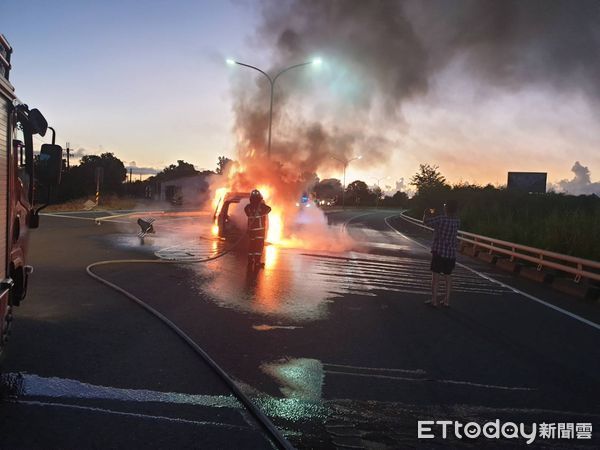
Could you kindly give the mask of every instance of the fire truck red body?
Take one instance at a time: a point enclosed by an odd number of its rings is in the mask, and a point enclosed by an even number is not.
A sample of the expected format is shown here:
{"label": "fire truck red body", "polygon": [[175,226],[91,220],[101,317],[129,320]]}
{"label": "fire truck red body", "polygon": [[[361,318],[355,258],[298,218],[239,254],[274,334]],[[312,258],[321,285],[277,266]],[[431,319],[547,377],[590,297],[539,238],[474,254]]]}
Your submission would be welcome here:
{"label": "fire truck red body", "polygon": [[[27,246],[29,230],[38,226],[39,221],[38,210],[34,210],[34,166],[33,135],[38,134],[43,136],[48,128],[46,120],[38,110],[30,109],[19,101],[9,80],[10,64],[12,49],[4,37],[0,33],[0,352],[4,350],[12,317],[12,307],[19,305],[26,295],[28,276],[33,269],[27,265]],[[48,145],[39,156],[40,175],[44,178],[51,162],[56,168],[59,146]],[[58,180],[52,180],[48,186]]]}

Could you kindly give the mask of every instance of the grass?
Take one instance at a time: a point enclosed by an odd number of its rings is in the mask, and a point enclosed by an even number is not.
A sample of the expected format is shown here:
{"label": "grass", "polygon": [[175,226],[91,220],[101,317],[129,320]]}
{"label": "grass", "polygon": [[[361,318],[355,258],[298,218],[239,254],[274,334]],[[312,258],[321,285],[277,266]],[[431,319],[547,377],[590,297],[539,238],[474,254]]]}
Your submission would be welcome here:
{"label": "grass", "polygon": [[[446,192],[446,198],[455,198],[458,202],[462,230],[486,236],[534,247],[569,255],[600,261],[600,199],[596,196],[571,196],[551,193],[538,195],[520,194],[507,191],[503,189],[458,189]],[[424,201],[418,198],[413,203],[411,210],[415,217],[421,217]]]}

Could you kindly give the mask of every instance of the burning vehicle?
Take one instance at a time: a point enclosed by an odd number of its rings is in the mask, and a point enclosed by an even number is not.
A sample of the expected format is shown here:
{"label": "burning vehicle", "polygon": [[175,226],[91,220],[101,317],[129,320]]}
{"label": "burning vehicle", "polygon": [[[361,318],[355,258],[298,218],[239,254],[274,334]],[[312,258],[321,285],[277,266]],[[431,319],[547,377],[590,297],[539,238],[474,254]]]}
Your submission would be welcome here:
{"label": "burning vehicle", "polygon": [[246,223],[246,219],[243,212],[246,205],[249,204],[250,192],[227,192],[222,198],[218,200],[216,208],[213,217],[214,224],[213,233],[223,240],[234,236],[239,236],[245,231]]}
{"label": "burning vehicle", "polygon": [[[244,214],[244,208],[249,202],[250,196],[250,192],[227,192],[217,199],[216,205],[213,216],[213,234],[221,239],[226,239],[239,236],[246,231],[246,217]],[[291,232],[298,231],[302,225],[309,223],[315,219],[304,209],[314,207],[314,203],[305,191],[296,204],[297,211],[291,211],[291,217],[287,227]],[[266,226],[267,230],[267,241],[271,243],[278,243],[280,240],[278,235],[273,233],[269,233],[269,219],[267,218]]]}

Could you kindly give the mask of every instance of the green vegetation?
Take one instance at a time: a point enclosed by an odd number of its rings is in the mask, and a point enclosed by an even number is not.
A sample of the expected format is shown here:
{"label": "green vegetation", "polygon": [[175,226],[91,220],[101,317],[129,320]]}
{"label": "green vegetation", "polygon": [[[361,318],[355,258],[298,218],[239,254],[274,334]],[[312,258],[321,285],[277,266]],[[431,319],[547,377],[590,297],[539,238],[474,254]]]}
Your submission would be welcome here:
{"label": "green vegetation", "polygon": [[431,184],[431,179],[440,174],[435,166],[422,165],[419,177],[414,177],[411,181],[418,191],[410,202],[411,214],[420,218],[425,208],[442,208],[444,201],[451,199],[458,201],[461,230],[561,253],[600,261],[600,197],[595,195],[575,196],[555,193],[533,194],[509,191],[502,187],[461,184],[450,186],[444,182]]}
{"label": "green vegetation", "polygon": [[119,195],[124,194],[124,183],[127,171],[122,161],[111,153],[104,153],[99,156],[95,155],[86,155],[82,157],[79,165],[73,165],[69,168],[64,167],[63,170],[61,183],[58,188],[54,193],[54,201],[62,202],[87,196],[93,197],[96,190],[96,172],[98,168],[102,168],[102,188],[104,193]]}

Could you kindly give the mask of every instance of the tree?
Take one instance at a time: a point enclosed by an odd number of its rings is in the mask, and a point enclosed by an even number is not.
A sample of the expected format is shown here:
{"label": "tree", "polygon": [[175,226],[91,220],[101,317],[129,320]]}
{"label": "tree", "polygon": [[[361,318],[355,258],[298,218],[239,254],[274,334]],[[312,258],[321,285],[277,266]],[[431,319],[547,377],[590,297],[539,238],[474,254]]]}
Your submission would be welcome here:
{"label": "tree", "polygon": [[375,200],[375,194],[370,190],[368,186],[365,182],[360,180],[356,180],[349,184],[346,190],[346,196],[345,200],[347,205],[370,205],[374,204]]}
{"label": "tree", "polygon": [[102,167],[103,171],[102,180],[102,188],[104,192],[108,192],[120,194],[123,190],[123,183],[126,179],[127,173],[123,162],[112,153],[104,153],[99,156],[93,155],[84,155],[81,160],[80,167],[86,170],[86,174],[95,181],[95,172],[98,167]]}
{"label": "tree", "polygon": [[313,190],[317,199],[322,200],[330,200],[338,198],[342,192],[342,185],[339,179],[325,179],[320,181],[314,185]]}
{"label": "tree", "polygon": [[374,186],[372,189],[372,192],[376,199],[378,200],[382,198],[383,198],[383,193],[382,189],[378,186]]}
{"label": "tree", "polygon": [[196,175],[201,173],[195,169],[193,165],[182,160],[178,160],[177,165],[171,164],[155,175],[153,178],[155,181],[162,182],[174,179]]}
{"label": "tree", "polygon": [[406,193],[401,191],[397,191],[393,196],[386,196],[383,200],[383,205],[388,206],[396,206],[406,208],[409,204],[409,199]]}
{"label": "tree", "polygon": [[420,194],[427,190],[446,186],[446,179],[438,170],[438,165],[432,166],[428,164],[420,164],[420,169],[411,179],[410,184],[416,187],[418,193]]}
{"label": "tree", "polygon": [[100,166],[103,170],[101,190],[104,193],[122,194],[124,190],[123,182],[126,178],[127,171],[122,161],[111,153],[104,153],[100,155],[86,155],[82,157],[79,165],[70,166],[70,169],[64,169],[62,179],[56,194],[56,200],[61,201],[93,195],[96,189],[96,171]]}
{"label": "tree", "polygon": [[228,163],[232,161],[231,159],[224,156],[219,156],[218,159],[217,167],[216,172],[219,176],[220,175],[224,174],[225,169]]}

